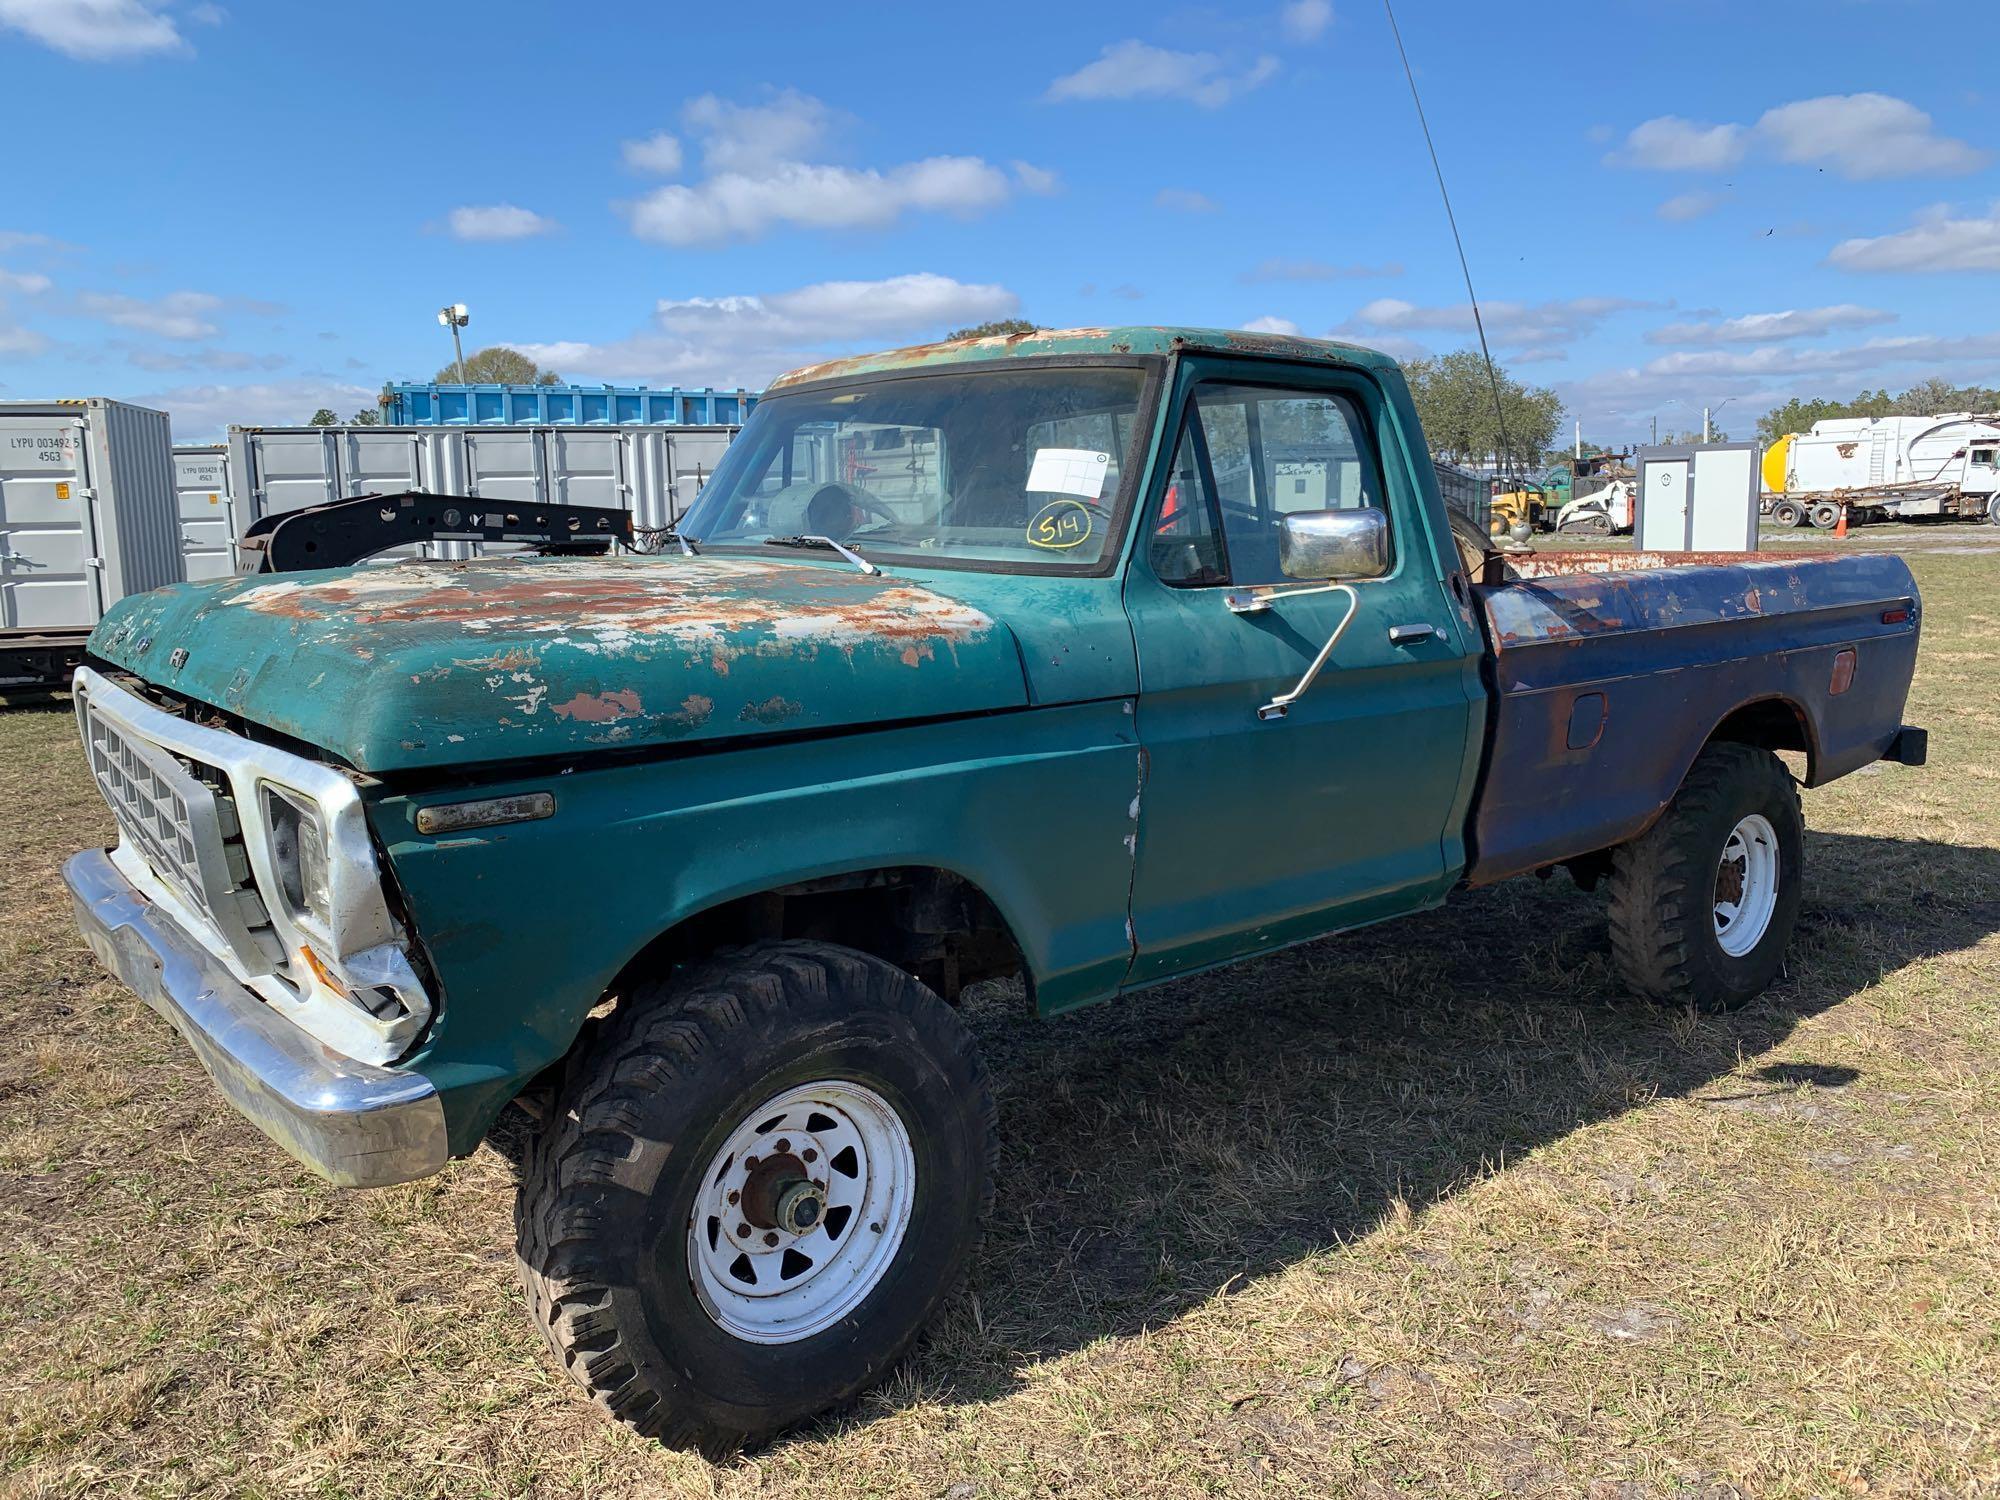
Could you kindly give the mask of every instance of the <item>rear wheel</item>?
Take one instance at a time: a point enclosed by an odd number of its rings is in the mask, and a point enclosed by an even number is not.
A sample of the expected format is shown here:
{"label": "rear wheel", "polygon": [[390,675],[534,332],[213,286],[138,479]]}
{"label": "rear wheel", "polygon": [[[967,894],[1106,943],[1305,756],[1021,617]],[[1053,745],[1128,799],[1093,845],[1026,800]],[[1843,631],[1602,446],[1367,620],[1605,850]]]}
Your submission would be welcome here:
{"label": "rear wheel", "polygon": [[1821,529],[1831,529],[1837,524],[1841,508],[1833,502],[1816,502],[1810,508],[1808,515],[1812,526]]}
{"label": "rear wheel", "polygon": [[1796,788],[1784,765],[1770,751],[1721,742],[1703,750],[1666,812],[1645,834],[1613,851],[1610,887],[1610,925],[1613,953],[1621,975],[1637,993],[1661,1003],[1713,1012],[1737,1009],[1762,993],[1779,974],[1802,899],[1803,825]]}
{"label": "rear wheel", "polygon": [[1775,526],[1786,528],[1795,528],[1801,525],[1805,518],[1803,510],[1795,501],[1781,500],[1773,504],[1770,514],[1770,519]]}
{"label": "rear wheel", "polygon": [[820,942],[761,943],[636,991],[584,1050],[531,1151],[517,1207],[518,1256],[533,1312],[565,1371],[616,1417],[663,1442],[718,1453],[767,1437],[849,1398],[886,1376],[963,1276],[990,1201],[996,1113],[969,1034],[948,1006],[924,986],[880,959]]}

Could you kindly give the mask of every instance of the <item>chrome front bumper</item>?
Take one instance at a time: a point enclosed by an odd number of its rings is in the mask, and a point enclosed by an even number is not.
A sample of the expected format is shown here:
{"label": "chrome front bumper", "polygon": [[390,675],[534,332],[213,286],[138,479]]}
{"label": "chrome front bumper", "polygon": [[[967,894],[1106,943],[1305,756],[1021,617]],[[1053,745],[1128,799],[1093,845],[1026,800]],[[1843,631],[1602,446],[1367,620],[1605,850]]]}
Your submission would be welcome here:
{"label": "chrome front bumper", "polygon": [[432,1084],[418,1075],[359,1062],[329,1050],[260,1000],[121,873],[103,850],[76,853],[63,868],[81,932],[104,965],[179,1030],[229,1102],[288,1152],[338,1186],[383,1186],[431,1175],[450,1157],[442,1103]]}

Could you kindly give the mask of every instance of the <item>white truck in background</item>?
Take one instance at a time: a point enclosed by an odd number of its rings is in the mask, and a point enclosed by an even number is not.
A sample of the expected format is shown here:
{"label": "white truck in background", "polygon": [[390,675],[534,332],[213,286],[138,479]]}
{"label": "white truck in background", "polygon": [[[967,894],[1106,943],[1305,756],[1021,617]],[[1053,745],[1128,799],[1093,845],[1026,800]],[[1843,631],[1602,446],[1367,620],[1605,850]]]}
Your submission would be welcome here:
{"label": "white truck in background", "polygon": [[1768,448],[1763,463],[1766,513],[1776,525],[1834,527],[1844,505],[1852,525],[1878,521],[1934,519],[1988,520],[2000,525],[2000,415],[1967,413],[1831,419],[1818,422],[1805,434],[1786,434]]}

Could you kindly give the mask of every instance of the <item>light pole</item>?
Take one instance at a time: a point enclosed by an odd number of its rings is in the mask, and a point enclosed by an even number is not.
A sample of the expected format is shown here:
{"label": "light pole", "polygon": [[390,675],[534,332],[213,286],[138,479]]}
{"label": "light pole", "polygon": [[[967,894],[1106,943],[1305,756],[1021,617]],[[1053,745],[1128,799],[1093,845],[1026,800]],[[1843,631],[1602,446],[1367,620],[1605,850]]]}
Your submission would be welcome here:
{"label": "light pole", "polygon": [[1718,413],[1735,398],[1731,397],[1726,399],[1712,409],[1705,406],[1703,410],[1703,443],[1708,445],[1712,440],[1712,416]]}
{"label": "light pole", "polygon": [[445,306],[437,315],[440,324],[449,328],[453,339],[459,383],[463,385],[466,381],[462,347],[459,330],[469,324],[469,313],[465,304],[459,303]]}

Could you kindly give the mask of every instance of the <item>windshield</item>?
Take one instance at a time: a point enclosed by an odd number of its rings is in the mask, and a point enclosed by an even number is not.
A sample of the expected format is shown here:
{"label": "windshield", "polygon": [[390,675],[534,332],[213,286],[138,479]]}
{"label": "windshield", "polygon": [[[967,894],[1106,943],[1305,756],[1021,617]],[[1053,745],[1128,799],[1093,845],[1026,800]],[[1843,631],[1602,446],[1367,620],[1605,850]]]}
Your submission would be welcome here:
{"label": "windshield", "polygon": [[829,537],[873,559],[974,567],[990,564],[1086,571],[1096,567],[1117,543],[1121,481],[1134,458],[1131,449],[1148,371],[1134,366],[1073,366],[946,372],[769,396],[761,401],[681,524],[681,534],[709,547],[808,536]]}

